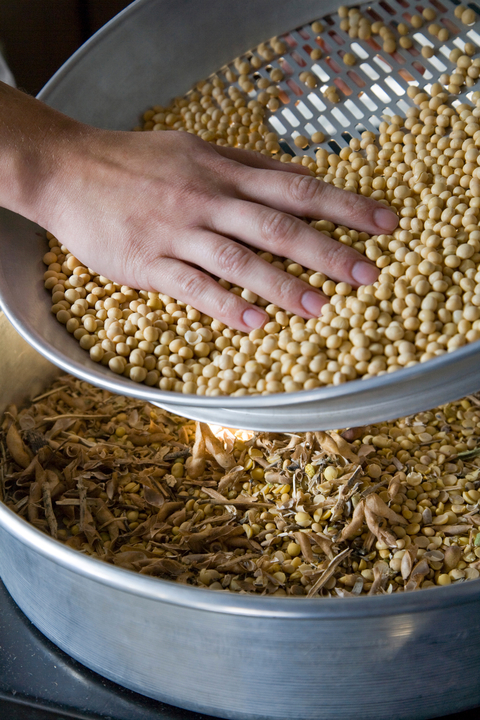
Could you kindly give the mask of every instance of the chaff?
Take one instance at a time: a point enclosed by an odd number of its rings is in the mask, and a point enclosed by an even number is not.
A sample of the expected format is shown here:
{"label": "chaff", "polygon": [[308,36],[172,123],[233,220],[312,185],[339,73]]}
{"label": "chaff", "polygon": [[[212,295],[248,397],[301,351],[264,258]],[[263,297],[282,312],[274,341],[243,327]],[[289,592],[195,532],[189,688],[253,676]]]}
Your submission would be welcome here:
{"label": "chaff", "polygon": [[[436,466],[430,456],[436,446],[422,431],[435,435],[429,423],[437,423],[440,432],[452,414],[452,404],[434,421],[431,412],[386,425],[392,429],[387,452],[371,441],[386,432],[385,426],[367,427],[353,432],[253,433],[248,437],[227,429],[216,435],[209,426],[172,416],[149,405],[114,396],[65,376],[27,409],[8,408],[0,432],[0,490],[7,505],[43,531],[76,550],[130,570],[176,582],[237,592],[297,596],[381,594],[474,578],[479,574],[480,562],[474,553],[480,533],[479,460],[475,453],[464,458],[450,454]],[[466,411],[460,404],[458,425],[449,425],[448,432],[460,434],[466,417],[465,444],[472,451],[471,428],[480,425],[480,408]],[[398,428],[411,439],[413,426],[420,437],[409,453],[400,449]],[[454,479],[437,486],[436,479],[454,473]],[[454,513],[461,494],[465,511]]]}

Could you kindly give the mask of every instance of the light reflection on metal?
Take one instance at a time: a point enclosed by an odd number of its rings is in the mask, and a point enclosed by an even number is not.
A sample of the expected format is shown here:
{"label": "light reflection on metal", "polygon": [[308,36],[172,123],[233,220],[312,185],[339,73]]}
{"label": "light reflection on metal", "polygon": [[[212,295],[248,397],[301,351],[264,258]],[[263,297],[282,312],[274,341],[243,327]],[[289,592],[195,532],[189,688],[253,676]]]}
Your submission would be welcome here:
{"label": "light reflection on metal", "polygon": [[215,436],[220,439],[224,441],[226,445],[227,445],[233,442],[237,439],[244,441],[250,440],[254,435],[254,431],[235,429],[227,428],[222,426],[208,423],[209,427]]}
{"label": "light reflection on metal", "polygon": [[401,622],[390,629],[388,632],[390,638],[395,641],[395,646],[397,647],[402,646],[408,642],[415,632],[418,632],[418,623],[415,623],[413,618],[405,616]]}

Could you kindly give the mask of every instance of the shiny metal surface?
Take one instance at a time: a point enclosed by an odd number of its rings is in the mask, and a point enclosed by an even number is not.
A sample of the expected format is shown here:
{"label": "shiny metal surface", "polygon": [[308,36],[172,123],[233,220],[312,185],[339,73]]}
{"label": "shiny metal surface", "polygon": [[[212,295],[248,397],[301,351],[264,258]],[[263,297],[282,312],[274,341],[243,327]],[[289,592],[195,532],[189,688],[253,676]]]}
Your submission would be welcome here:
{"label": "shiny metal surface", "polygon": [[[39,228],[12,213],[0,210],[0,302],[8,318],[24,338],[46,358],[66,371],[111,391],[145,399],[192,418],[254,430],[298,431],[351,426],[410,414],[465,395],[480,388],[480,342],[424,364],[372,379],[298,393],[241,398],[189,396],[148,387],[115,375],[103,366],[94,363],[50,313],[50,300],[39,279],[44,268],[41,259],[45,248]],[[294,3],[284,0],[209,0],[208,7],[198,0],[137,0],[81,48],[51,80],[41,94],[42,99],[68,114],[101,127],[128,129],[136,125],[138,113],[154,103],[167,102],[171,96],[184,92],[197,80],[207,76],[237,55],[269,37],[286,31],[333,10],[340,3],[335,0],[320,3],[310,0]]]}
{"label": "shiny metal surface", "polygon": [[[480,580],[416,593],[391,596],[317,600],[251,597],[199,589],[142,576],[97,561],[61,545],[22,520],[0,502],[0,576],[18,605],[46,636],[81,663],[116,682],[151,697],[195,711],[233,720],[343,720],[348,716],[360,720],[422,720],[480,705]],[[0,336],[5,340],[0,357],[0,414],[9,402],[29,399],[59,371],[31,349],[0,314]]]}

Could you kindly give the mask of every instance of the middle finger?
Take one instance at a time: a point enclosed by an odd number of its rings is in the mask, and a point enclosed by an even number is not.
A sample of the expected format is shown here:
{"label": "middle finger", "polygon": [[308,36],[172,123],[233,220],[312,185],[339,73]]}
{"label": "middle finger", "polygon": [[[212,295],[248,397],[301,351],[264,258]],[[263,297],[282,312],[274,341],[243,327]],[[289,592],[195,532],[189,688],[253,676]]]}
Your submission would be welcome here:
{"label": "middle finger", "polygon": [[337,282],[343,281],[355,286],[371,284],[377,280],[379,272],[374,264],[355,250],[320,232],[303,221],[293,216],[256,203],[233,199],[228,204],[222,203],[222,209],[215,213],[214,230],[218,233],[236,238],[256,248],[264,250],[279,256],[289,258],[309,269],[322,272]]}

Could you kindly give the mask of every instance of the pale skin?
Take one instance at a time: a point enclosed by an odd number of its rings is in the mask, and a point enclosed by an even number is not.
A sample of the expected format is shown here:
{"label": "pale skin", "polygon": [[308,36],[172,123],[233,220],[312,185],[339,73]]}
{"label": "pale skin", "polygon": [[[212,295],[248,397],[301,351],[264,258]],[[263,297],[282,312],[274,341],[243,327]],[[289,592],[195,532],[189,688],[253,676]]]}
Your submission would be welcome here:
{"label": "pale skin", "polygon": [[246,288],[269,301],[304,318],[318,317],[327,299],[320,292],[255,255],[260,250],[291,258],[295,262],[355,287],[376,281],[378,274],[377,267],[354,250],[320,233],[299,218],[324,219],[372,234],[391,233],[397,225],[397,215],[376,201],[338,189],[311,176],[303,166],[281,163],[256,153],[209,144],[187,132],[125,132],[100,130],[75,121],[23,93],[0,83],[0,205],[20,214],[48,229],[84,264],[120,284],[168,294],[229,325],[247,333],[269,321],[266,312],[222,288],[211,275]]}

